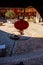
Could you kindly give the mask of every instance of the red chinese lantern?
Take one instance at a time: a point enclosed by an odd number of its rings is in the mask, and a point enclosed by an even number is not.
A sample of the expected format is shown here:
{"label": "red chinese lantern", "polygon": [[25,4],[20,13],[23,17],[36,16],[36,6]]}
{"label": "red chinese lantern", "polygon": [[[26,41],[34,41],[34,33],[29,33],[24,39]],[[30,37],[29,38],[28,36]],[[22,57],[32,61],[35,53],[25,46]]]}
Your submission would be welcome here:
{"label": "red chinese lantern", "polygon": [[8,9],[5,9],[5,13],[6,13]]}
{"label": "red chinese lantern", "polygon": [[31,12],[29,12],[28,15],[31,16]]}
{"label": "red chinese lantern", "polygon": [[28,9],[28,12],[31,12],[31,9]]}
{"label": "red chinese lantern", "polygon": [[36,12],[36,9],[33,9],[34,12]]}
{"label": "red chinese lantern", "polygon": [[21,13],[24,13],[24,9],[23,10],[22,8]]}
{"label": "red chinese lantern", "polygon": [[20,9],[17,9],[18,14],[20,11]]}
{"label": "red chinese lantern", "polygon": [[16,8],[12,8],[11,10],[16,13],[17,11],[17,9]]}
{"label": "red chinese lantern", "polygon": [[34,16],[36,16],[36,11],[37,13],[36,9],[32,10],[34,11]]}
{"label": "red chinese lantern", "polygon": [[34,12],[34,16],[36,16],[36,12]]}
{"label": "red chinese lantern", "polygon": [[14,27],[19,30],[20,34],[22,34],[24,29],[28,28],[29,25],[27,21],[21,20],[19,20],[14,23]]}

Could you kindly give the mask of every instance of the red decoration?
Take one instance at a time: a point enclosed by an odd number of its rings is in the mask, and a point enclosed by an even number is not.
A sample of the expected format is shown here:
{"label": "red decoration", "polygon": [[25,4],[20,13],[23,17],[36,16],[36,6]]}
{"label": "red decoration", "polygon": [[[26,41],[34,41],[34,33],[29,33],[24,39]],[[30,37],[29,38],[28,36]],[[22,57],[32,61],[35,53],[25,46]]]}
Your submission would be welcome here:
{"label": "red decoration", "polygon": [[34,7],[33,11],[36,12],[36,9]]}
{"label": "red decoration", "polygon": [[31,9],[28,9],[28,12],[31,12]]}
{"label": "red decoration", "polygon": [[5,9],[5,13],[6,13],[8,9]]}
{"label": "red decoration", "polygon": [[15,28],[21,30],[21,31],[25,29],[29,26],[28,22],[23,20],[19,20],[15,22],[14,25]]}
{"label": "red decoration", "polygon": [[14,12],[17,12],[17,9],[15,8],[10,9]]}
{"label": "red decoration", "polygon": [[20,9],[17,9],[18,14],[20,11],[21,13]]}
{"label": "red decoration", "polygon": [[28,15],[29,17],[31,14],[31,12],[29,12]]}

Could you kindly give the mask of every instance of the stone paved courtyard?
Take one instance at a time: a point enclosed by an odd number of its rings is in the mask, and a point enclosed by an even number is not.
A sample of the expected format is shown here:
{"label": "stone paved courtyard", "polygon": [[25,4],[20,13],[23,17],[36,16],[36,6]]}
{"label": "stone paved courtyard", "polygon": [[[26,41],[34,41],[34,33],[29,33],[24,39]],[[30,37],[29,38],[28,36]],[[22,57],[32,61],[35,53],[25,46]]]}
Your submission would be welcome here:
{"label": "stone paved courtyard", "polygon": [[[20,36],[21,39],[20,40],[13,40],[9,38],[9,36],[10,34],[14,34],[14,35],[20,35],[20,33],[18,32],[18,30],[14,28],[13,24],[4,23],[3,26],[0,26],[0,42],[1,44],[5,44],[7,46],[7,50],[6,51],[7,51],[7,54],[5,58],[2,58],[0,60],[2,62],[4,60],[3,64],[5,61],[6,58],[7,58],[7,60],[6,60],[7,63],[8,61],[11,62],[11,60],[12,60],[12,63],[14,61],[16,64],[17,62],[15,62],[17,59],[21,61],[20,59],[20,56],[22,59],[25,58],[25,60],[22,60],[25,64],[28,64],[28,65],[43,65],[43,61],[40,61],[43,60],[42,58],[43,57],[43,26],[41,24],[43,24],[43,22],[40,23],[33,23],[33,22],[29,22],[29,27],[26,30],[24,30],[24,35]],[[12,51],[12,54],[10,58],[11,51]],[[34,57],[31,59],[31,56]],[[39,60],[39,58],[41,58],[41,60]],[[8,57],[9,57],[9,60],[8,60]],[[12,50],[12,48],[14,49]],[[19,56],[18,58],[17,56]],[[13,61],[12,59],[14,59]],[[26,61],[26,59],[28,60]],[[30,58],[30,61],[29,58]],[[37,61],[38,58],[38,61]],[[12,65],[12,64],[9,64]],[[24,38],[22,39],[22,38]],[[27,38],[25,39],[25,38]],[[4,40],[2,41],[2,40]],[[13,46],[13,45],[15,45]],[[40,53],[38,54],[38,53]],[[38,57],[38,56],[40,56]],[[36,59],[34,60],[34,59]],[[33,60],[31,61],[31,60]],[[36,63],[38,63],[36,64]],[[21,39],[22,39],[22,40]],[[24,39],[24,40],[23,39]],[[14,58],[13,58],[14,57]],[[27,58],[28,58],[28,59]],[[10,59],[11,59],[11,60]],[[25,61],[26,61],[26,62]],[[6,64],[5,64],[6,65]],[[7,64],[8,65],[8,64]]]}

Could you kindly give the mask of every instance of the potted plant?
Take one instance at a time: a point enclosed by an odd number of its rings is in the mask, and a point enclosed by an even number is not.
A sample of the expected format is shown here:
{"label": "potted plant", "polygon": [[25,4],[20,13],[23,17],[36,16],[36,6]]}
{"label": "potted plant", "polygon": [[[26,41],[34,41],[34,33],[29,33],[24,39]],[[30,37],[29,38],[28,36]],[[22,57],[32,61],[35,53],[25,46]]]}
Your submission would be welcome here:
{"label": "potted plant", "polygon": [[12,18],[13,20],[16,15],[15,12],[11,11],[13,10],[8,10],[5,14],[6,18],[7,16],[7,21],[10,22],[12,21]]}

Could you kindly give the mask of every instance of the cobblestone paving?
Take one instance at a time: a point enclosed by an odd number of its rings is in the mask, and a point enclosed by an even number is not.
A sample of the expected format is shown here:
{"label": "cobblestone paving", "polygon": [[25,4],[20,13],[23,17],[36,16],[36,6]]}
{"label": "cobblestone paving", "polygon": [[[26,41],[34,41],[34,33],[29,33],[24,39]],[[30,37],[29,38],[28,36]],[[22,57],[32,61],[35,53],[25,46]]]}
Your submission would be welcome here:
{"label": "cobblestone paving", "polygon": [[[20,61],[16,62],[18,61],[14,62],[14,60],[12,63],[12,61],[9,63],[2,63],[4,62],[0,63],[0,65],[14,65],[18,63],[18,64],[22,61],[22,62],[26,65],[43,65],[43,56],[39,56],[41,57],[30,58],[32,59],[27,58],[29,59],[25,58],[23,61],[22,60]],[[14,59],[14,58],[13,57],[13,59]],[[10,58],[10,60],[11,60],[11,59]]]}

